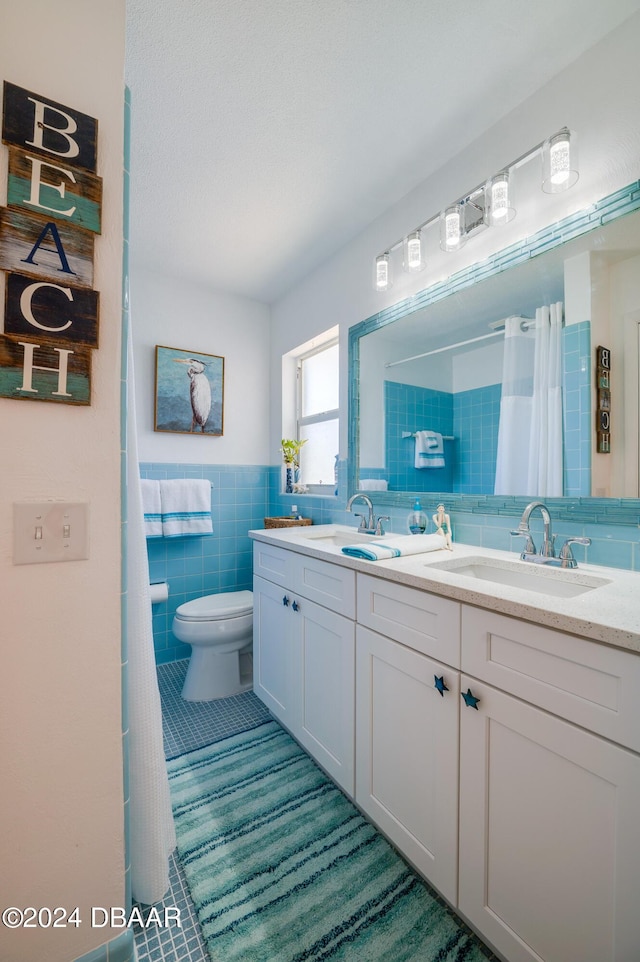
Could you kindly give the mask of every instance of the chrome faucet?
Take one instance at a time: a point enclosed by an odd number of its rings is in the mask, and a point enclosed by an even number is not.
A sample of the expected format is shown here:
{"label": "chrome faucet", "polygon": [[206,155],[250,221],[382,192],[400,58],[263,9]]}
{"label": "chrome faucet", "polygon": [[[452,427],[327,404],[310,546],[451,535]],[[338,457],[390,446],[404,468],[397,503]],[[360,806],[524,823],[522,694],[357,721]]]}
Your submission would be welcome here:
{"label": "chrome faucet", "polygon": [[354,512],[355,516],[361,519],[358,530],[362,533],[373,534],[382,534],[381,530],[376,528],[376,521],[372,502],[367,495],[360,493],[356,493],[349,498],[345,509],[350,512],[353,504],[359,500],[365,503],[368,509],[368,519],[365,520],[365,516]]}
{"label": "chrome faucet", "polygon": [[[512,535],[526,538],[525,546],[520,556],[521,560],[541,564],[547,564],[554,567],[569,568],[577,568],[577,562],[571,551],[571,544],[576,543],[587,545],[591,545],[591,538],[568,538],[561,548],[559,558],[555,554],[555,536],[551,532],[551,517],[547,507],[542,501],[533,501],[526,506],[517,529],[510,532]],[[537,552],[531,534],[529,522],[531,514],[539,507],[543,522],[543,541],[540,551]]]}
{"label": "chrome faucet", "polygon": [[[542,501],[532,501],[525,508],[517,530],[511,531],[512,535],[526,538],[525,546],[520,556],[522,560],[538,563],[548,563],[555,558],[555,551],[554,546],[555,536],[551,532],[551,517],[547,507]],[[532,538],[529,523],[531,514],[539,507],[543,521],[543,541],[540,551],[536,553],[536,548]]]}

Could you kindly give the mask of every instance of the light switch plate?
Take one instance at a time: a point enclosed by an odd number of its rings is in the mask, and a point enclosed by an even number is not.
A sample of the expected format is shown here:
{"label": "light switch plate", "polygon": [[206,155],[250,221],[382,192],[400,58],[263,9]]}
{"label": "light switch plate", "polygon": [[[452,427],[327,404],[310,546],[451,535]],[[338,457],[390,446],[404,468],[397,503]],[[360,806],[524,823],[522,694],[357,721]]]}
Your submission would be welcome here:
{"label": "light switch plate", "polygon": [[57,501],[49,501],[38,503],[13,503],[14,534],[13,561],[15,565],[88,559],[88,504]]}

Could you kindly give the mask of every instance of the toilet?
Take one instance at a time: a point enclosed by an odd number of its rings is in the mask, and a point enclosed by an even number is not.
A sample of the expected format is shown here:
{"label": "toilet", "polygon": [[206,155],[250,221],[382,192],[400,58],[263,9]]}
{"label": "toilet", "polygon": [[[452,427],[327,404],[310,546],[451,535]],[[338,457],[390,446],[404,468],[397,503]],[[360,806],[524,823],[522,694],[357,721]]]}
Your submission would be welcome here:
{"label": "toilet", "polygon": [[177,638],[193,647],[181,696],[187,701],[206,701],[224,697],[248,690],[252,687],[252,651],[253,595],[250,589],[203,596],[178,606],[171,629]]}

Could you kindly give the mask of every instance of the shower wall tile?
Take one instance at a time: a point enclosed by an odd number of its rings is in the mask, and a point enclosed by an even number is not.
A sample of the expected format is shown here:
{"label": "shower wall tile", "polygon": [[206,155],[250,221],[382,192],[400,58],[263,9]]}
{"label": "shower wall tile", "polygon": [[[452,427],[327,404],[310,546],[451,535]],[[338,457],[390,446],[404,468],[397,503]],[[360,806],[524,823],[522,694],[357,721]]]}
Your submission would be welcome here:
{"label": "shower wall tile", "polygon": [[402,438],[403,431],[412,433],[422,430],[431,430],[451,437],[454,432],[453,397],[451,393],[385,380],[384,389],[385,427],[385,459],[390,490],[431,491],[451,490],[454,467],[452,442],[444,442],[445,468],[415,469],[415,441],[408,437]]}
{"label": "shower wall tile", "polygon": [[453,447],[456,457],[453,487],[454,492],[465,494],[487,494],[494,490],[501,393],[501,383],[455,393],[453,397],[453,432],[455,439]]}

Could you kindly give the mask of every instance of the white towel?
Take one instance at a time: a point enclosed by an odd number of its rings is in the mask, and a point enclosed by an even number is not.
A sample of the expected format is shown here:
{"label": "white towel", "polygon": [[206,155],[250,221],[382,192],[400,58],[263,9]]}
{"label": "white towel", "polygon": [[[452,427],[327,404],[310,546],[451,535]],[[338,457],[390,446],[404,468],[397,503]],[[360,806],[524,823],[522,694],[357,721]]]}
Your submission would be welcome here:
{"label": "white towel", "polygon": [[140,482],[142,497],[145,533],[147,538],[162,536],[161,499],[160,490],[160,484],[158,480],[141,479]]}
{"label": "white towel", "polygon": [[425,535],[411,535],[380,541],[372,541],[343,547],[342,552],[349,556],[373,561],[380,560],[386,560],[402,556],[429,552],[446,548],[444,537],[438,533]]}
{"label": "white towel", "polygon": [[204,535],[213,533],[211,513],[211,485],[209,481],[198,479],[173,479],[160,481],[160,487],[162,514],[162,532],[164,537],[176,537],[188,535]]}
{"label": "white towel", "polygon": [[364,491],[386,491],[388,487],[388,483],[386,480],[378,479],[361,479],[359,482],[359,490]]}
{"label": "white towel", "polygon": [[430,431],[417,431],[415,437],[415,467],[419,469],[445,467],[443,441],[442,435],[436,432]]}

